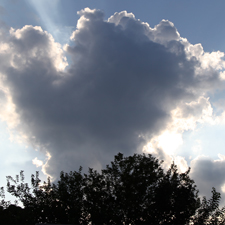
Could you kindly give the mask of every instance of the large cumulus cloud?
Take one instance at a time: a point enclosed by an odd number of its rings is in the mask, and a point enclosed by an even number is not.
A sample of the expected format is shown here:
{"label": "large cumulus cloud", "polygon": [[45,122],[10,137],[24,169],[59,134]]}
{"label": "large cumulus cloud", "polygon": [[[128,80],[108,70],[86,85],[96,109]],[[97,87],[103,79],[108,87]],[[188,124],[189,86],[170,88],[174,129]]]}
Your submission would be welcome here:
{"label": "large cumulus cloud", "polygon": [[128,154],[141,151],[146,144],[174,123],[175,114],[183,120],[193,118],[193,123],[198,122],[202,116],[211,106],[206,94],[216,88],[222,88],[222,77],[219,71],[224,68],[223,53],[205,53],[200,45],[191,45],[186,39],[181,38],[175,27],[171,22],[164,20],[154,28],[136,19],[134,15],[126,12],[116,13],[105,22],[102,11],[86,9],[79,11],[80,18],[77,24],[77,28],[71,36],[72,44],[64,46],[64,50],[69,54],[72,62],[68,65],[61,46],[55,42],[52,36],[38,27],[26,26],[21,29],[15,30],[11,29],[9,35],[2,35],[0,49],[1,95],[1,103],[0,114],[2,119],[7,121],[12,131],[29,144],[41,151],[48,152],[48,161],[42,166],[46,173],[56,177],[61,170],[74,170],[80,166],[100,168],[103,164],[108,163],[116,153],[121,152]]}

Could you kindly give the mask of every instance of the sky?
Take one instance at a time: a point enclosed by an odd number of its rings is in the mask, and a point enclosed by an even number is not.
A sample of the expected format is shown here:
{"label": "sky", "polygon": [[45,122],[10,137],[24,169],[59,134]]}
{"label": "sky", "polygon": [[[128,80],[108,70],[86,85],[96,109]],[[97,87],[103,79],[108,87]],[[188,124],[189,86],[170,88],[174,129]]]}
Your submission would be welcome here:
{"label": "sky", "polygon": [[119,151],[128,156],[137,153],[149,153],[164,161],[163,166],[166,170],[174,160],[180,172],[184,172],[191,166],[191,175],[201,193],[209,198],[213,186],[222,194],[222,203],[225,203],[225,66],[224,55],[225,49],[224,2],[200,1],[135,1],[131,0],[115,1],[38,0],[0,0],[0,144],[0,186],[6,185],[6,175],[16,176],[23,169],[28,180],[31,174],[38,170],[42,179],[51,176],[53,180],[57,179],[61,171],[77,170],[81,165],[86,172],[88,167],[100,170],[110,163]]}

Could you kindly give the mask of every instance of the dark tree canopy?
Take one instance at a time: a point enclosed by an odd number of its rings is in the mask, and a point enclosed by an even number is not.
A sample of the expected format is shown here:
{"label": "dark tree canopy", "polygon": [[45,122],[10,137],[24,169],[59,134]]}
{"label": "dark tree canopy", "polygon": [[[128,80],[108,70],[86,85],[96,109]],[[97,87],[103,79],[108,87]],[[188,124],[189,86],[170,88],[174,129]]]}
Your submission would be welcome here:
{"label": "dark tree canopy", "polygon": [[202,202],[199,197],[197,188],[194,182],[189,176],[190,169],[184,173],[179,173],[175,164],[172,164],[168,171],[164,171],[161,166],[163,162],[158,160],[151,155],[139,154],[135,154],[132,156],[126,157],[120,153],[115,156],[114,161],[100,172],[90,168],[87,174],[82,174],[82,167],[78,171],[67,173],[61,172],[59,181],[51,184],[50,179],[42,184],[37,171],[36,176],[32,175],[31,180],[31,186],[23,182],[24,178],[23,171],[14,179],[8,175],[7,180],[7,191],[20,200],[24,207],[11,205],[4,200],[4,191],[2,188],[0,197],[2,197],[0,209],[0,218],[2,223],[21,223],[26,224],[45,223],[86,224],[90,223],[95,224],[200,224],[224,224],[225,220],[224,213],[225,209],[219,209],[220,194],[213,188],[212,197],[209,201],[204,197]]}

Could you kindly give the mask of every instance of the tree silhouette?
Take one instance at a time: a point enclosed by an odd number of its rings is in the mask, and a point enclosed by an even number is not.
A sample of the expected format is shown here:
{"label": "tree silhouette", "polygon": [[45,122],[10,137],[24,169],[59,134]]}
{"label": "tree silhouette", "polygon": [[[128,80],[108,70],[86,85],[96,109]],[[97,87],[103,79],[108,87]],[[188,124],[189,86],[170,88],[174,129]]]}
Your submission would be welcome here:
{"label": "tree silhouette", "polygon": [[225,208],[224,206],[221,210],[219,207],[219,204],[221,196],[221,194],[217,192],[215,188],[213,188],[212,191],[212,195],[211,199],[207,200],[206,197],[203,197],[200,207],[197,209],[196,213],[193,217],[192,220],[193,224],[206,224],[217,225],[221,225],[225,224]]}
{"label": "tree silhouette", "polygon": [[[114,161],[100,172],[90,168],[87,174],[83,174],[81,166],[79,171],[67,173],[61,172],[59,180],[52,184],[49,177],[47,182],[41,183],[38,172],[31,177],[31,186],[24,182],[24,176],[23,171],[14,179],[10,176],[7,177],[7,190],[22,202],[23,208],[13,205],[7,204],[3,200],[0,209],[0,219],[6,223],[22,223],[26,224],[45,223],[88,224],[132,224],[225,224],[225,208],[219,209],[220,194],[213,188],[212,193],[212,198],[208,200],[204,197],[201,201],[198,195],[198,191],[194,182],[189,176],[190,168],[184,173],[179,173],[175,163],[165,172],[161,166],[163,162],[150,155],[140,154],[135,154],[126,158],[123,154],[119,153],[114,157]],[[3,189],[1,189],[0,196],[4,196]]]}
{"label": "tree silhouette", "polygon": [[[91,170],[88,177],[90,185],[85,185],[89,188],[87,192],[89,194],[86,201],[96,207],[90,207],[91,211],[89,210],[91,216],[90,220],[97,224],[101,223],[112,224],[184,224],[188,222],[190,217],[194,214],[200,203],[197,190],[193,180],[188,177],[190,170],[185,173],[179,174],[176,167],[173,163],[166,174],[161,167],[161,163],[155,158],[150,155],[140,155],[134,154],[133,156],[125,157],[120,152],[111,164],[107,166],[105,170],[102,170],[102,174],[99,174],[95,171]],[[107,215],[104,221],[100,221],[99,218],[102,220],[104,215]]]}

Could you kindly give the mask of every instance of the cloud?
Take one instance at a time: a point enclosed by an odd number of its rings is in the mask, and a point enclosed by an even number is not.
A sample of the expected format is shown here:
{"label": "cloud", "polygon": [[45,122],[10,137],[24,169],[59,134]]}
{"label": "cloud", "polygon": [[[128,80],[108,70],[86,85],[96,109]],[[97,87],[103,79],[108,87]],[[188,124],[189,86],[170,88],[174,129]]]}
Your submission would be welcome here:
{"label": "cloud", "polygon": [[34,157],[36,158],[32,160],[32,162],[35,166],[36,164],[36,167],[42,167],[43,165],[43,161],[37,159],[37,157]]}
{"label": "cloud", "polygon": [[224,205],[225,201],[224,199],[225,195],[225,188],[224,190],[225,182],[225,176],[224,172],[225,166],[225,156],[221,154],[218,154],[219,159],[215,160],[213,160],[208,157],[204,156],[200,156],[195,159],[191,162],[191,175],[193,179],[194,179],[196,183],[198,188],[201,192],[200,192],[202,196],[211,196],[212,187],[215,187],[217,191],[218,191],[222,194],[223,200],[220,205]]}
{"label": "cloud", "polygon": [[[130,154],[141,151],[151,140],[168,130],[176,135],[186,129],[192,129],[187,121],[192,121],[193,127],[198,122],[212,116],[211,105],[207,96],[208,92],[222,87],[220,71],[224,66],[221,53],[215,54],[215,58],[209,60],[209,53],[205,53],[200,45],[191,45],[186,39],[181,38],[173,23],[163,20],[153,28],[137,19],[132,13],[122,12],[116,13],[106,21],[103,12],[86,8],[77,13],[81,16],[77,23],[77,28],[72,35],[73,45],[65,45],[63,49],[71,56],[71,63],[69,67],[60,44],[56,43],[51,35],[39,27],[26,26],[17,30],[11,29],[8,36],[3,36],[0,47],[1,99],[4,103],[0,108],[1,119],[13,124],[11,130],[33,147],[48,154],[48,159],[44,166],[44,171],[54,177],[58,176],[60,171],[76,170],[79,166],[100,168],[111,160],[113,156],[119,152]],[[185,167],[187,166],[182,158],[177,158],[180,163]],[[9,118],[7,109],[14,116]],[[184,124],[188,127],[184,128],[179,124]],[[34,163],[40,162],[35,159]],[[8,105],[10,109],[4,107]]]}

